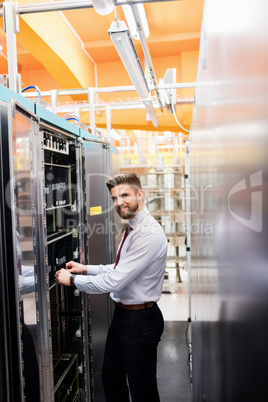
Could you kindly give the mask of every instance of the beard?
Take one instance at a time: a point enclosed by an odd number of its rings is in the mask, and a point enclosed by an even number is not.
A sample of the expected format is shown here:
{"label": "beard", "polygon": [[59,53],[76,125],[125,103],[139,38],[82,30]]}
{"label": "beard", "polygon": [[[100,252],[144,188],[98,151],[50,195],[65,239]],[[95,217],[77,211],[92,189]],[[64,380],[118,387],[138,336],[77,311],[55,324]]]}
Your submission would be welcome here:
{"label": "beard", "polygon": [[134,206],[130,207],[128,206],[126,211],[121,211],[118,207],[116,210],[119,215],[122,219],[131,219],[136,212],[139,206],[138,202],[136,202],[136,204]]}

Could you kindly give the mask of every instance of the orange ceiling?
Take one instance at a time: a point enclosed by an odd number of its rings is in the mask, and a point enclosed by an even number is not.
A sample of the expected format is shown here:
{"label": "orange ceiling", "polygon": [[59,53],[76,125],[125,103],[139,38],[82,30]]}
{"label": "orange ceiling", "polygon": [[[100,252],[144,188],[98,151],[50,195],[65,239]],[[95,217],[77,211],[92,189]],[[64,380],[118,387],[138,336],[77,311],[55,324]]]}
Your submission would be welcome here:
{"label": "orange ceiling", "polygon": [[[20,33],[16,35],[17,39],[17,50],[18,68],[22,78],[23,86],[30,85],[38,85],[41,90],[95,86],[109,86],[132,85],[129,79],[107,32],[112,22],[115,18],[114,12],[106,16],[98,15],[93,7],[88,9],[69,10],[62,13],[52,12],[20,15]],[[158,82],[164,76],[166,69],[176,67],[177,71],[177,82],[194,82],[196,77],[203,7],[204,0],[180,0],[144,4],[150,31],[150,35],[147,41]],[[159,130],[178,129],[173,116],[165,111],[159,111]],[[192,106],[180,106],[177,117],[181,117],[181,122],[188,128],[190,127]],[[140,112],[139,119],[135,118],[135,112],[130,112],[129,117],[129,126],[140,124],[144,127],[153,128],[146,120],[140,122]],[[7,54],[5,34],[3,30],[3,18],[0,17],[0,43],[3,47],[3,54]],[[183,98],[192,98],[194,94],[194,89],[177,90],[177,96]],[[112,93],[109,98],[137,97],[137,93]],[[0,54],[0,74],[7,73],[7,64],[5,58]],[[122,119],[124,123],[120,122],[120,118],[115,112],[116,117],[112,121],[113,126],[127,126],[126,119]],[[143,52],[139,41],[133,40],[140,58],[143,64]],[[121,6],[117,6],[117,19],[125,20]],[[18,4],[39,3],[37,1],[18,0]],[[100,95],[100,99],[107,101],[110,95]],[[97,84],[95,80],[94,62],[97,69]],[[105,125],[105,119],[98,124]]]}
{"label": "orange ceiling", "polygon": [[[182,51],[193,51],[199,49],[199,44],[201,23],[203,4],[203,0],[183,0],[181,1],[171,1],[160,3],[152,3],[144,5],[150,31],[150,35],[147,41],[150,51],[152,57],[163,57],[177,54]],[[102,63],[119,60],[119,58],[107,33],[112,21],[114,21],[114,14],[103,16],[97,14],[94,9],[87,9],[83,10],[75,10],[63,12],[84,43],[87,50],[96,63]],[[121,6],[117,7],[117,18],[120,20],[125,20]],[[139,41],[133,41],[140,51]]]}

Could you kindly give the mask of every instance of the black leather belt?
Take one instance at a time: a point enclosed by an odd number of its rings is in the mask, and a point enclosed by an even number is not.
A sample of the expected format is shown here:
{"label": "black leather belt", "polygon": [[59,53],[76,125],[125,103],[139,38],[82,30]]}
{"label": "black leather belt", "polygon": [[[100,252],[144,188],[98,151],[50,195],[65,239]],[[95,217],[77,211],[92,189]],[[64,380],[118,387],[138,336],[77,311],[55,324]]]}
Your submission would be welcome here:
{"label": "black leather belt", "polygon": [[143,304],[138,304],[128,305],[118,302],[120,303],[114,302],[115,307],[128,310],[140,310],[152,307],[155,303],[156,302],[147,302]]}

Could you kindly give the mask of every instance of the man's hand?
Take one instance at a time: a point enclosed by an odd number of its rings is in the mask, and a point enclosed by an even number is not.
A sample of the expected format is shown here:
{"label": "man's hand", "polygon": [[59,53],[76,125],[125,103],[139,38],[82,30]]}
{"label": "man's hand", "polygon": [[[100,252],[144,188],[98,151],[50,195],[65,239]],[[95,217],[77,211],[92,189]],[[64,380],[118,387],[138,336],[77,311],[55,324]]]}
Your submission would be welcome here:
{"label": "man's hand", "polygon": [[66,263],[66,270],[70,272],[70,273],[81,274],[85,274],[87,273],[87,269],[86,265],[81,264],[73,261],[68,261],[70,262]]}
{"label": "man's hand", "polygon": [[56,272],[55,277],[57,283],[63,285],[67,286],[71,286],[70,279],[71,273],[67,270],[63,268]]}

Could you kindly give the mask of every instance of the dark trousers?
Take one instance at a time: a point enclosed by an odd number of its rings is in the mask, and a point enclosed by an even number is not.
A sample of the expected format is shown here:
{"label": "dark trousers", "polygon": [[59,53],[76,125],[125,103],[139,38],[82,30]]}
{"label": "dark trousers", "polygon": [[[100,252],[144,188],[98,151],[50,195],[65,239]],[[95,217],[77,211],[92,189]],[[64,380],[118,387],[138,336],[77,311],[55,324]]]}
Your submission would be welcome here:
{"label": "dark trousers", "polygon": [[105,352],[102,373],[102,378],[107,402],[128,402],[130,390],[132,402],[160,402],[157,386],[156,370],[157,360],[157,347],[164,328],[164,323],[162,314],[156,303],[150,308],[135,311],[116,308],[114,314],[107,336]]}

